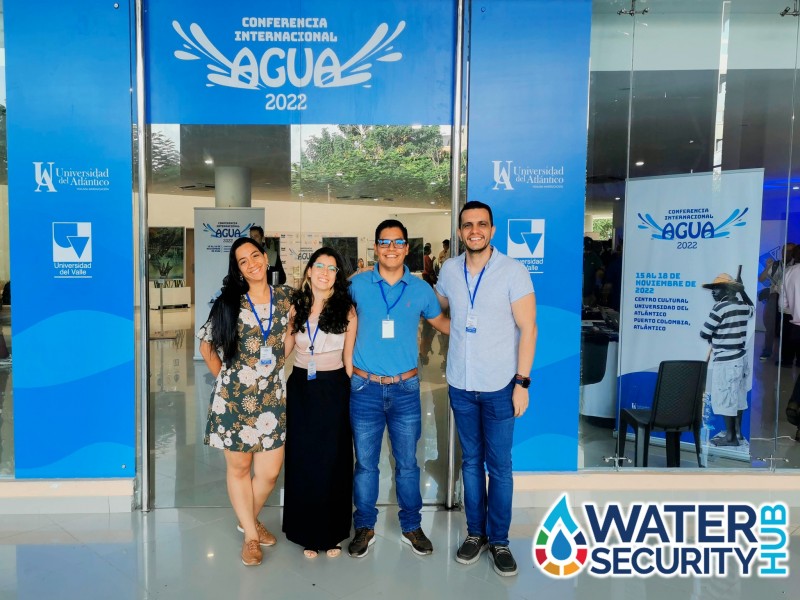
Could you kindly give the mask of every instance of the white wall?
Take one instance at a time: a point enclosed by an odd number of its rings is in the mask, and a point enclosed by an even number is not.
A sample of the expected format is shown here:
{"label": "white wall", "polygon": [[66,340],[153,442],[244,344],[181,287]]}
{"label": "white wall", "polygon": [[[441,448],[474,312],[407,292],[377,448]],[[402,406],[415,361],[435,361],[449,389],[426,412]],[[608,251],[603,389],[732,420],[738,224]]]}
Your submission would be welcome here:
{"label": "white wall", "polygon": [[[396,218],[402,221],[409,231],[409,237],[422,237],[426,243],[430,241],[436,255],[441,249],[441,240],[450,237],[450,213],[442,210],[395,207],[384,202],[376,203],[369,201],[364,206],[358,205],[317,203],[294,201],[275,201],[253,200],[252,207],[264,207],[266,221],[263,227],[268,236],[272,233],[321,233],[338,236],[357,237],[359,241],[359,256],[366,259],[368,249],[373,248],[375,228],[383,219]],[[148,209],[149,226],[171,226],[194,227],[194,207],[214,207],[214,197],[199,197],[150,194]]]}

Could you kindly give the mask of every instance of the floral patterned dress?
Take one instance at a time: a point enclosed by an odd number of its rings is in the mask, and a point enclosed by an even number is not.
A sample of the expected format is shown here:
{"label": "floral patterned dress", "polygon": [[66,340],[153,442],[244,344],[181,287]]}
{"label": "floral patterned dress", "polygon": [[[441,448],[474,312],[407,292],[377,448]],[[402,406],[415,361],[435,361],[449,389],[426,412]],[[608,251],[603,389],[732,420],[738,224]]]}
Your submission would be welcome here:
{"label": "floral patterned dress", "polygon": [[[286,413],[286,391],[284,338],[287,329],[291,289],[285,286],[272,287],[274,307],[271,330],[266,344],[272,348],[274,358],[271,365],[261,365],[259,359],[263,336],[246,296],[242,295],[238,323],[238,351],[229,368],[224,364],[216,380],[209,409],[204,443],[215,448],[244,452],[264,451],[278,448],[285,443]],[[256,304],[255,307],[265,332],[269,326],[269,304]],[[209,319],[199,330],[197,336],[201,341],[212,342],[211,323]]]}

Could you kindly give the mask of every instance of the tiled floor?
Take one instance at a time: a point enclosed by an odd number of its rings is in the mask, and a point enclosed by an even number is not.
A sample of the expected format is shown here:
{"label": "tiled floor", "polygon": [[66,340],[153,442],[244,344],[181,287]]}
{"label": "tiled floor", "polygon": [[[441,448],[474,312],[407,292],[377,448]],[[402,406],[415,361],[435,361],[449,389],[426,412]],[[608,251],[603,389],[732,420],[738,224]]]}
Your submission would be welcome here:
{"label": "tiled floor", "polygon": [[[757,596],[763,600],[787,597],[798,588],[800,558],[791,558],[792,576],[780,579],[746,578],[679,578],[601,579],[585,574],[563,581],[551,580],[532,566],[531,543],[545,511],[540,508],[515,508],[511,531],[511,546],[521,567],[517,578],[499,578],[485,558],[470,567],[456,564],[451,557],[465,530],[463,513],[435,509],[444,494],[447,407],[442,355],[447,353],[440,336],[434,336],[422,368],[423,436],[418,451],[426,509],[422,521],[436,548],[432,557],[417,557],[400,540],[392,484],[392,463],[383,452],[378,541],[366,558],[356,560],[349,557],[306,559],[297,547],[278,534],[280,544],[266,551],[264,565],[245,569],[238,557],[241,541],[227,500],[222,454],[201,444],[211,381],[202,363],[193,361],[190,310],[165,311],[152,320],[151,363],[155,448],[155,510],[149,513],[86,515],[0,516],[0,600],[22,599],[247,598],[547,598],[601,600],[606,598],[735,600]],[[800,445],[793,440],[794,429],[780,418],[796,372],[782,368],[784,382],[779,391],[772,390],[778,369],[769,362],[755,364],[755,381],[765,405],[754,418],[752,463],[711,456],[709,467],[764,468],[767,462],[753,460],[758,456],[783,456],[791,461],[775,465],[790,468],[800,466]],[[613,454],[614,431],[582,420],[580,427],[581,466],[613,471],[602,458]],[[13,415],[8,365],[0,364],[0,392],[5,398],[0,426],[0,477],[13,473],[12,441]],[[276,534],[280,531],[281,508],[274,506],[266,508],[261,517]],[[650,467],[665,466],[663,448],[652,447]],[[625,490],[608,499],[621,502],[645,499]],[[683,466],[690,467],[696,462],[692,452],[683,453]],[[280,480],[269,504],[282,502]],[[793,522],[800,526],[800,510],[794,510]],[[777,422],[780,437],[775,443],[772,433]],[[794,527],[790,542],[796,542],[800,529]],[[725,500],[757,501],[754,496]]]}
{"label": "tiled floor", "polygon": [[[300,548],[278,534],[278,545],[266,550],[263,564],[256,567],[244,567],[239,559],[241,538],[230,510],[221,508],[160,509],[144,514],[17,516],[0,518],[0,597],[4,600],[105,600],[217,598],[232,599],[271,598],[284,599],[345,598],[349,599],[472,598],[546,599],[727,600],[758,598],[765,600],[793,597],[800,582],[800,553],[792,558],[789,578],[678,578],[600,579],[583,573],[572,579],[554,581],[532,566],[531,547],[533,535],[544,511],[515,508],[510,545],[520,565],[518,577],[501,578],[493,572],[486,555],[473,566],[457,565],[451,555],[464,534],[464,518],[461,512],[425,510],[422,523],[435,545],[433,556],[418,557],[401,541],[395,510],[382,508],[376,528],[377,541],[365,558],[355,560],[344,554],[334,560],[321,555],[314,560],[304,558]],[[273,532],[280,532],[281,508],[268,508],[262,514],[262,519]],[[791,537],[792,544],[797,541],[797,530]]]}

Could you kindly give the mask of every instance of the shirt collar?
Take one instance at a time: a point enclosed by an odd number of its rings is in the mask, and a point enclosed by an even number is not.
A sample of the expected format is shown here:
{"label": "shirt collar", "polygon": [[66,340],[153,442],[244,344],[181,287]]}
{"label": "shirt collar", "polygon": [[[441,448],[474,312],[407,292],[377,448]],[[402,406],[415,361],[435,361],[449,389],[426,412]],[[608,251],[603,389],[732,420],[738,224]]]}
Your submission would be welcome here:
{"label": "shirt collar", "polygon": [[[492,244],[491,247],[492,252],[490,258],[487,262],[486,266],[496,261],[497,258],[500,253]],[[466,251],[461,254],[458,258],[464,263],[466,262]],[[463,271],[463,266],[462,269]]]}
{"label": "shirt collar", "polygon": [[[383,277],[379,274],[378,263],[376,262],[373,269],[372,278],[372,283],[377,283],[381,281],[385,281]],[[404,271],[402,276],[398,283],[401,281],[408,284],[412,276],[409,269],[407,265],[403,266]]]}

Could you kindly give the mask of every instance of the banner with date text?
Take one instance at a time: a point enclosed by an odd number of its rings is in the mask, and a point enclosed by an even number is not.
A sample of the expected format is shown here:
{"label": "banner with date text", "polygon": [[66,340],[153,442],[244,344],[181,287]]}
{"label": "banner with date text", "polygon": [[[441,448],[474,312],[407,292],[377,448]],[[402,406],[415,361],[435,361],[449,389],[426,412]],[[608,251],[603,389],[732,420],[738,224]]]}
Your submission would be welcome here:
{"label": "banner with date text", "polygon": [[[623,290],[620,353],[620,408],[643,408],[651,406],[659,363],[666,360],[707,360],[710,344],[699,336],[715,302],[710,290],[702,287],[723,273],[740,278],[750,299],[756,301],[761,218],[763,169],[747,170],[634,179],[628,181],[625,217]],[[723,418],[712,413],[710,406],[706,406],[704,425],[708,427],[712,438],[725,430]],[[747,362],[752,367],[755,312],[747,324]],[[752,394],[748,392],[748,408],[743,417],[742,433],[748,438]],[[728,450],[747,456],[749,445],[743,444]],[[710,378],[705,390],[707,399],[711,391]],[[748,390],[753,382],[751,371],[748,377]],[[712,359],[709,364],[709,374],[715,367]],[[686,441],[694,440],[689,433]]]}

